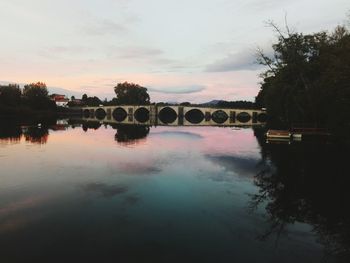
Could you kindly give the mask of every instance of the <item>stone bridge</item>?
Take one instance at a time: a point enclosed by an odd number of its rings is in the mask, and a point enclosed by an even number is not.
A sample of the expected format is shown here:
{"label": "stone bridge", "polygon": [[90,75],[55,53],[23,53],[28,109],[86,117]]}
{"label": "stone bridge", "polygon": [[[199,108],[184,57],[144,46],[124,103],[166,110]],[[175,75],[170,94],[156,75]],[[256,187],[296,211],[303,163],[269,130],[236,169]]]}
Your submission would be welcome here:
{"label": "stone bridge", "polygon": [[155,125],[186,126],[238,126],[261,125],[266,123],[266,112],[263,110],[241,109],[216,108],[187,106],[173,106],[139,105],[135,106],[121,105],[119,106],[83,107],[82,109],[83,119],[89,121],[97,121],[105,123],[150,125],[151,126]]}

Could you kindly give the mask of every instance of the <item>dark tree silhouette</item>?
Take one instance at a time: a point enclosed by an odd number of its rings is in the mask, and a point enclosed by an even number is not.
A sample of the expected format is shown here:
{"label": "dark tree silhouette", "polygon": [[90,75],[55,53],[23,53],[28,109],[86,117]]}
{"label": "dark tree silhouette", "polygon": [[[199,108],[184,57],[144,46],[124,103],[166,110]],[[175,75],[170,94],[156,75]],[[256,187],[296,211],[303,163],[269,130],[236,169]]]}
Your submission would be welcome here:
{"label": "dark tree silhouette", "polygon": [[147,91],[147,88],[141,86],[137,84],[125,82],[123,83],[119,83],[114,89],[114,90],[116,94],[116,98],[115,103],[119,105],[146,105],[150,104],[150,97]]}
{"label": "dark tree silhouette", "polygon": [[54,101],[50,100],[48,96],[48,90],[46,84],[41,82],[36,82],[38,83],[32,83],[24,86],[23,93],[23,97],[24,103],[30,107],[31,108],[37,110],[54,110],[56,109],[56,105]]}
{"label": "dark tree silhouette", "polygon": [[259,193],[252,196],[250,207],[254,210],[262,205],[266,210],[270,227],[259,236],[262,240],[273,237],[277,238],[287,230],[286,225],[298,222],[306,223],[311,225],[320,242],[324,244],[327,253],[335,257],[338,262],[348,262],[350,255],[350,219],[347,202],[350,198],[348,187],[350,180],[346,173],[348,169],[347,157],[344,153],[349,151],[349,146],[345,145],[312,143],[296,144],[289,145],[265,143],[264,130],[255,127],[255,133],[262,150],[262,161],[259,166],[261,170],[255,177],[254,183],[259,187]]}
{"label": "dark tree silhouette", "polygon": [[1,105],[12,106],[17,106],[20,104],[21,98],[21,90],[18,84],[10,84],[8,85],[0,85],[0,103]]}
{"label": "dark tree silhouette", "polygon": [[123,144],[124,145],[137,144],[141,140],[147,137],[148,134],[150,130],[149,126],[141,125],[125,125],[120,124],[116,125],[111,126],[118,131],[115,135],[115,140],[119,143]]}
{"label": "dark tree silhouette", "polygon": [[273,46],[274,53],[273,57],[266,56],[263,51],[258,50],[258,61],[269,68],[262,75],[263,80],[260,91],[256,98],[257,106],[266,107],[269,115],[273,120],[290,125],[294,123],[313,123],[321,127],[331,128],[335,134],[346,135],[350,134],[350,121],[348,117],[350,113],[350,33],[346,27],[339,26],[331,33],[322,32],[306,35],[299,33],[291,32],[287,26],[285,32],[271,22],[270,24],[278,34],[278,41]]}

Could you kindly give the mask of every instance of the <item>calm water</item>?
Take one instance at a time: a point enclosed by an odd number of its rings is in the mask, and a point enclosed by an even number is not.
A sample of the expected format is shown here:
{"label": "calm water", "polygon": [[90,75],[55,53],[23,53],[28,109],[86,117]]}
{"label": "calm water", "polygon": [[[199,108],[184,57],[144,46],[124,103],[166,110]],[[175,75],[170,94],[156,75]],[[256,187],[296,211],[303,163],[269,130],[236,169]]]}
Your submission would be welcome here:
{"label": "calm water", "polygon": [[66,125],[63,121],[60,125],[20,126],[1,123],[0,135],[0,262],[224,262],[347,262],[349,247],[348,184],[346,158],[339,147],[322,144],[265,144],[262,130],[249,128],[183,127],[104,126],[94,123]]}

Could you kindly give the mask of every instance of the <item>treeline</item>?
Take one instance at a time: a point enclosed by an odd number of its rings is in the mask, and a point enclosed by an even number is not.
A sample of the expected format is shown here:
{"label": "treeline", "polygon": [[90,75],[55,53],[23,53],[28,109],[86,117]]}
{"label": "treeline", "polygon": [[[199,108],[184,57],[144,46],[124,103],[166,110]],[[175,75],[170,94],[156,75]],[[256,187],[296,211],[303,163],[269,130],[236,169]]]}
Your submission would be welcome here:
{"label": "treeline", "polygon": [[146,88],[134,83],[125,82],[123,83],[119,83],[114,87],[114,91],[116,95],[116,97],[110,100],[102,100],[96,96],[90,97],[86,94],[82,95],[81,102],[79,105],[75,105],[73,99],[69,106],[98,106],[102,105],[106,106],[123,105],[150,105],[150,97],[148,93]]}
{"label": "treeline", "polygon": [[246,109],[257,109],[258,107],[254,102],[246,101],[220,101],[217,103],[217,107],[222,108],[229,108]]}
{"label": "treeline", "polygon": [[205,107],[222,108],[226,108],[245,109],[257,109],[258,107],[254,102],[246,101],[230,101],[218,100],[220,101],[215,101],[215,103],[203,103],[197,104],[188,102],[174,103],[159,102],[155,104],[161,106],[167,105],[176,106],[186,106],[191,107],[189,106],[200,107]]}
{"label": "treeline", "polygon": [[228,108],[251,109],[256,109],[257,107],[254,102],[246,101],[230,101],[216,100],[208,103],[196,104],[189,102],[174,103],[168,102],[164,102],[150,103],[150,97],[146,88],[134,83],[125,82],[123,83],[119,83],[114,89],[116,97],[110,100],[102,100],[95,96],[94,97],[90,97],[85,94],[82,96],[80,105],[75,105],[73,98],[69,105],[72,106],[97,106],[102,105],[106,106],[127,105],[147,105],[151,104],[161,106],[192,106],[213,107]]}
{"label": "treeline", "polygon": [[332,33],[322,32],[305,35],[301,33],[291,32],[287,26],[285,33],[275,25],[271,24],[278,34],[278,41],[273,46],[274,54],[271,58],[260,51],[258,61],[269,69],[261,75],[263,79],[260,91],[256,98],[257,106],[266,108],[271,121],[280,125],[291,126],[296,124],[301,125],[311,124],[315,126],[327,128],[339,135],[349,136],[350,128],[350,34],[346,26],[338,26]]}
{"label": "treeline", "polygon": [[57,108],[55,102],[49,98],[48,91],[45,83],[40,82],[36,83],[26,84],[22,90],[19,85],[15,84],[3,85],[0,86],[0,116],[17,115],[24,115],[36,113],[41,112],[55,112]]}

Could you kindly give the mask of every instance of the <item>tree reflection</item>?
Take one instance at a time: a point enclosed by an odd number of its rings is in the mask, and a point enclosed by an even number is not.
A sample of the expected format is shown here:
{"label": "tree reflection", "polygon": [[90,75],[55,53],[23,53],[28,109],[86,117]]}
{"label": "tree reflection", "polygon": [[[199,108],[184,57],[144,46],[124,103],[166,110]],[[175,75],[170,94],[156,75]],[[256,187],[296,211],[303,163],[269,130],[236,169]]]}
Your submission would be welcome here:
{"label": "tree reflection", "polygon": [[47,143],[49,134],[49,126],[39,124],[41,125],[21,126],[20,124],[11,122],[2,123],[4,124],[0,126],[0,140],[5,142],[16,143],[20,141],[23,135],[25,139],[28,142],[36,144],[43,144]]}
{"label": "tree reflection", "polygon": [[149,126],[141,125],[125,125],[115,124],[117,125],[112,125],[113,128],[117,130],[117,132],[115,135],[115,140],[119,143],[124,144],[122,145],[139,144],[142,139],[146,138],[149,133],[150,129]]}
{"label": "tree reflection", "polygon": [[48,127],[42,126],[44,127],[33,126],[32,126],[25,128],[23,131],[24,136],[26,141],[31,143],[38,144],[43,144],[47,143],[49,135]]}
{"label": "tree reflection", "polygon": [[94,121],[85,121],[87,122],[83,122],[82,127],[82,128],[85,132],[89,130],[87,129],[92,129],[96,130],[100,128],[101,126],[102,125],[98,122]]}
{"label": "tree reflection", "polygon": [[349,207],[346,201],[350,199],[350,193],[348,189],[350,181],[348,174],[348,156],[344,153],[349,153],[349,148],[345,146],[317,143],[304,143],[288,145],[274,144],[265,144],[262,130],[255,130],[255,134],[261,147],[264,167],[255,177],[255,183],[259,188],[259,193],[252,197],[251,207],[254,209],[264,204],[269,217],[270,227],[260,238],[265,239],[274,234],[278,236],[284,231],[286,224],[300,222],[312,225],[315,233],[319,236],[320,242],[324,244],[328,254],[335,255],[339,262],[346,262],[350,256],[350,224]]}
{"label": "tree reflection", "polygon": [[0,125],[0,139],[1,141],[12,142],[19,142],[21,138],[22,134],[22,130],[20,126],[13,124],[9,124],[7,125]]}

